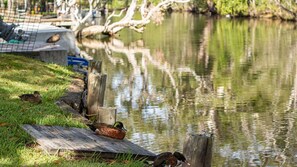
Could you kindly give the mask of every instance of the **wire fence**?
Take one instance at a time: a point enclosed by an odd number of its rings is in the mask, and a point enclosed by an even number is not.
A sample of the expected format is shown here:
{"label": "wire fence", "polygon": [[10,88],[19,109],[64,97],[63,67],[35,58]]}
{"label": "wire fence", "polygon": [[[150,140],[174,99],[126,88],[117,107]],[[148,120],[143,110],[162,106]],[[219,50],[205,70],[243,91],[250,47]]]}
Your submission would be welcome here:
{"label": "wire fence", "polygon": [[30,15],[25,12],[25,10],[10,11],[6,10],[0,10],[0,52],[15,52],[32,51],[34,48],[38,31],[40,22],[40,16]]}

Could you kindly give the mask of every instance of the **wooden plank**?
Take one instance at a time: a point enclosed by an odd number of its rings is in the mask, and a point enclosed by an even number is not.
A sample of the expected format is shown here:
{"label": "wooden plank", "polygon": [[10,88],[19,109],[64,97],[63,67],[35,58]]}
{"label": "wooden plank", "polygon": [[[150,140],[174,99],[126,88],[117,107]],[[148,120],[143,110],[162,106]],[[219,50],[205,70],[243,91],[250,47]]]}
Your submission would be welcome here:
{"label": "wooden plank", "polygon": [[[55,136],[59,134],[59,131],[55,130],[54,128],[49,131],[46,130],[45,127],[41,126],[37,126],[35,127],[29,127],[32,132],[34,132],[34,134],[38,134],[39,133],[38,137],[42,137],[43,140],[51,140],[51,142],[49,142],[45,145],[41,145],[44,149],[44,147],[49,149],[54,148],[60,148],[56,150],[64,149],[65,146],[69,147],[73,146],[64,141],[63,143],[59,142],[58,138]],[[50,149],[49,151],[51,151]],[[34,131],[35,130],[37,131]]]}
{"label": "wooden plank", "polygon": [[39,143],[44,150],[50,154],[71,151],[75,153],[82,154],[90,153],[90,156],[97,152],[103,158],[115,158],[119,154],[132,154],[133,157],[140,158],[145,158],[149,160],[153,160],[155,158],[155,154],[131,142],[126,139],[122,140],[119,140],[97,135],[92,131],[88,129],[76,128],[71,128],[56,126],[48,126],[30,125],[26,124],[21,127],[27,131],[30,135],[36,139],[37,143]]}
{"label": "wooden plank", "polygon": [[[39,133],[38,129],[33,128],[29,126],[22,126],[22,128],[26,130],[29,134],[35,134],[34,137],[35,138],[39,138],[37,139],[42,138],[43,138],[43,135]],[[53,145],[53,143],[48,143],[48,144],[47,146],[41,145],[41,148],[48,153],[49,153],[49,149],[48,151],[47,147],[51,148],[56,146]]]}

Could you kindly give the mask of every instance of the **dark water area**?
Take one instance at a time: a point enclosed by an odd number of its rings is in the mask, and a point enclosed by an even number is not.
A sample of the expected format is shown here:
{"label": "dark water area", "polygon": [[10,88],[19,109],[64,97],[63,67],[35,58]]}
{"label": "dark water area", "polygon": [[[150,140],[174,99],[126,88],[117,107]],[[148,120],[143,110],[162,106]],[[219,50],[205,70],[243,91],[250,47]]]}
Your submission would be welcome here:
{"label": "dark water area", "polygon": [[103,71],[108,75],[107,88],[105,98],[105,106],[116,106],[118,110],[117,120],[122,121],[128,130],[127,138],[133,142],[156,153],[178,150],[182,151],[185,138],[188,133],[199,133],[205,131],[214,133],[213,157],[212,166],[297,166],[297,135],[296,126],[297,108],[296,94],[297,84],[296,62],[297,50],[297,34],[296,27],[293,23],[268,20],[245,20],[223,18],[218,19],[188,14],[174,13],[167,16],[163,23],[158,26],[151,24],[147,26],[144,34],[139,34],[129,30],[124,30],[117,39],[95,40],[85,39],[79,44],[83,54],[92,56],[97,60],[103,61]]}

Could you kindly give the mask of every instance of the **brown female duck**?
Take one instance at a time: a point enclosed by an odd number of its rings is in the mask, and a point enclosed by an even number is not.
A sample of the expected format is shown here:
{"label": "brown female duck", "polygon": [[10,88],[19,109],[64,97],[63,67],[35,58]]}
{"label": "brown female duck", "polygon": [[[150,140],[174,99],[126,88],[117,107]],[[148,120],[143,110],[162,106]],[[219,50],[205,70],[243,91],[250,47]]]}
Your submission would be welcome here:
{"label": "brown female duck", "polygon": [[40,93],[38,91],[34,91],[34,93],[32,94],[23,94],[18,97],[23,101],[27,101],[29,102],[38,104],[42,102]]}
{"label": "brown female duck", "polygon": [[87,126],[89,126],[91,130],[95,131],[96,134],[105,136],[113,138],[122,140],[125,137],[126,133],[127,130],[124,127],[123,123],[119,121],[116,121],[114,125],[110,125],[103,123],[98,123],[90,125]]}

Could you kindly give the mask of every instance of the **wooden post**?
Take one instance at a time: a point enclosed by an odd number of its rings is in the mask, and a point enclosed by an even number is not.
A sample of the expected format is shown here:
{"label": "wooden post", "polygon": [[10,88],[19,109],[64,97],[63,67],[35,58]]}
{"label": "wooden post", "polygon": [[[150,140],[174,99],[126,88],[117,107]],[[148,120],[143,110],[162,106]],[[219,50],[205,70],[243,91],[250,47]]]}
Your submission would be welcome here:
{"label": "wooden post", "polygon": [[115,123],[116,119],[116,112],[117,112],[116,108],[112,107],[98,107],[96,111],[99,114],[96,117],[96,123],[104,123],[112,125]]}
{"label": "wooden post", "polygon": [[93,110],[98,107],[102,107],[104,102],[104,96],[105,92],[107,75],[106,74],[90,73],[88,79],[88,95],[87,97],[88,115],[91,115],[97,113]]}
{"label": "wooden post", "polygon": [[100,61],[96,61],[92,60],[88,63],[90,64],[88,70],[89,75],[91,73],[101,73],[102,69],[102,62]]}
{"label": "wooden post", "polygon": [[106,83],[106,75],[102,75],[100,74],[101,72],[102,62],[100,61],[90,61],[90,65],[89,65],[87,81],[88,82],[87,89],[87,106],[88,110],[87,115],[91,115],[96,113],[90,108],[94,108],[96,106],[103,106],[104,99],[104,95]]}
{"label": "wooden post", "polygon": [[[183,148],[183,153],[190,164],[191,167],[211,167],[212,149],[213,139],[212,134],[190,134],[188,135]],[[184,167],[188,167],[187,163],[182,166]]]}
{"label": "wooden post", "polygon": [[101,74],[101,72],[102,62],[98,61],[91,61],[90,64],[88,72],[88,76],[87,97],[87,112],[86,116],[90,119],[95,119],[93,120],[97,123],[102,123],[113,124],[116,120],[116,109],[114,108],[104,108],[103,106],[104,102],[104,98],[106,86],[107,75],[105,74]]}

